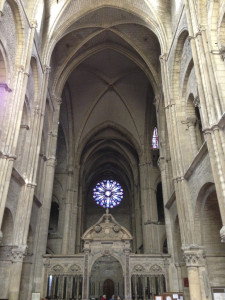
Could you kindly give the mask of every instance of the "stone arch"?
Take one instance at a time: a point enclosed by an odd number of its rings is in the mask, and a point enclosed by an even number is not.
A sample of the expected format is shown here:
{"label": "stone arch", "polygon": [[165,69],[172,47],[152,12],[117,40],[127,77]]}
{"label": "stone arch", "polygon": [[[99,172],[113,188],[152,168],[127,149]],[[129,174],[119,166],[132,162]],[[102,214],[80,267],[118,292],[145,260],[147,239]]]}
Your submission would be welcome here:
{"label": "stone arch", "polygon": [[[96,4],[94,9],[90,6],[79,10],[82,13],[75,14],[71,17],[63,24],[59,26],[58,23],[60,16],[54,25],[59,27],[58,30],[53,30],[51,34],[49,35],[51,39],[49,44],[48,42],[48,49],[47,46],[44,50],[44,56],[48,62],[50,62],[50,58],[52,54],[54,48],[56,44],[68,30],[69,27],[84,16],[103,7],[110,7],[123,10],[131,13],[135,16],[141,19],[143,24],[157,35],[163,52],[166,48],[166,44],[165,31],[163,28],[161,21],[157,18],[156,22],[152,16],[156,17],[155,13],[149,14],[144,11],[140,13],[138,8],[136,11],[135,7],[129,4],[125,5],[118,2],[119,3],[112,2],[109,6],[109,3],[102,3]],[[61,16],[65,10],[66,5],[61,11]],[[56,34],[53,38],[53,31]]]}
{"label": "stone arch", "polygon": [[[199,107],[194,105],[195,100],[193,94],[190,94],[188,97],[186,105],[186,118],[189,128],[190,138],[192,147],[193,154],[196,155],[196,150],[199,150],[203,143],[204,139],[202,131],[202,123],[200,114]],[[194,128],[193,132],[190,128],[192,127]]]}
{"label": "stone arch", "polygon": [[158,86],[159,82],[157,82],[157,76],[155,71],[151,66],[151,65],[146,66],[144,62],[140,60],[138,56],[133,54],[132,52],[121,47],[117,45],[108,44],[104,44],[99,46],[94,47],[90,52],[90,50],[86,51],[81,55],[75,59],[70,64],[65,66],[63,65],[57,73],[57,77],[55,77],[52,87],[54,93],[58,95],[61,95],[66,82],[73,70],[80,64],[93,55],[102,51],[106,49],[110,49],[123,55],[134,62],[146,75],[153,87],[155,94],[158,92]]}
{"label": "stone arch", "polygon": [[16,49],[17,49],[16,53],[15,62],[16,64],[20,65],[20,61],[23,54],[24,49],[25,45],[25,41],[24,28],[25,28],[24,23],[22,9],[20,5],[16,0],[8,0],[4,2],[6,3],[7,2],[10,6],[12,10],[14,16],[14,20],[16,25],[17,41],[17,45]]}
{"label": "stone arch", "polygon": [[[222,222],[219,209],[215,186],[214,183],[209,182],[203,185],[198,194],[195,210],[195,241],[196,243],[201,245],[205,245],[204,229],[208,230],[204,224],[204,222],[206,222],[205,218],[207,218],[207,226],[212,225],[217,223],[218,230],[217,235],[215,231],[213,236],[217,236],[218,244],[220,243],[220,238],[219,231],[222,226]],[[210,214],[210,210],[213,214],[213,209],[209,209],[209,205],[210,205],[215,208],[215,212],[216,216],[212,219],[208,217],[206,217]],[[213,224],[212,224],[210,220],[213,220]]]}
{"label": "stone arch", "polygon": [[[56,169],[62,168],[66,168],[69,164],[68,158],[69,159],[68,155],[72,156],[73,155],[69,150],[69,145],[68,135],[65,134],[65,128],[63,127],[63,123],[59,122],[58,127],[57,145],[56,156],[57,160],[57,164]],[[65,164],[66,162],[66,166]]]}
{"label": "stone arch", "polygon": [[[10,90],[8,86],[8,85],[10,78],[10,71],[8,67],[8,63],[7,58],[4,48],[0,40],[0,100],[1,98],[0,107],[0,120],[1,124],[3,124],[7,122],[6,118],[7,116],[7,112],[9,109],[9,105],[7,105],[7,95]],[[2,145],[3,141],[6,137],[6,133],[4,133],[0,128],[0,148],[2,148]]]}
{"label": "stone arch", "polygon": [[[22,174],[26,167],[25,159],[27,160],[26,152],[25,151],[24,146],[26,146],[30,128],[30,121],[31,115],[30,108],[30,104],[26,96],[23,107],[23,110],[20,128],[19,133],[19,135],[16,149],[16,153],[17,159],[15,162],[15,167],[18,168]],[[21,169],[22,167],[23,169],[23,170]]]}
{"label": "stone arch", "polygon": [[180,89],[179,84],[180,86],[180,66],[182,55],[183,47],[185,42],[188,37],[189,33],[188,33],[187,29],[183,29],[179,35],[177,41],[177,42],[174,59],[173,61],[172,78],[172,86],[173,96],[175,100],[175,102],[177,102],[179,98],[179,93]]}
{"label": "stone arch", "polygon": [[199,20],[200,24],[207,24],[207,13],[208,11],[207,6],[207,2],[209,1],[205,0],[198,0],[198,14],[200,18]]}
{"label": "stone arch", "polygon": [[[120,255],[116,255],[115,253],[110,253],[109,257],[111,257],[119,262],[123,271],[124,274],[125,271],[124,266],[122,265],[124,265]],[[98,253],[98,254],[94,256],[93,260],[90,265],[89,271],[89,275],[95,263],[104,256],[102,253]]]}
{"label": "stone arch", "polygon": [[38,70],[37,61],[36,57],[32,56],[31,59],[30,65],[32,70],[32,74],[34,85],[34,96],[33,94],[34,104],[35,102],[38,106],[39,104],[39,99],[38,95],[40,83],[39,82],[39,74]]}
{"label": "stone arch", "polygon": [[33,9],[31,12],[32,18],[34,18],[37,22],[37,31],[40,35],[42,32],[42,28],[44,16],[45,10],[45,1],[43,0],[36,1],[35,2],[32,6],[30,3],[30,8],[34,8]]}
{"label": "stone arch", "polygon": [[78,156],[78,161],[80,161],[81,155],[83,150],[85,146],[91,138],[95,136],[100,132],[106,129],[111,129],[116,132],[117,132],[121,135],[121,139],[127,140],[130,145],[137,151],[139,158],[141,158],[142,154],[142,150],[138,142],[135,138],[127,129],[120,125],[109,121],[110,122],[105,122],[99,125],[92,129],[91,133],[89,133],[84,137],[79,139],[79,145],[77,151],[78,153],[77,158]]}
{"label": "stone arch", "polygon": [[8,72],[6,63],[6,59],[4,49],[1,44],[0,42],[0,84],[6,84],[7,82],[7,76]]}
{"label": "stone arch", "polygon": [[1,229],[3,236],[2,240],[1,245],[11,245],[13,241],[13,217],[11,211],[6,207],[4,212],[2,225],[1,228]]}
{"label": "stone arch", "polygon": [[[192,71],[194,67],[193,58],[191,58],[188,64],[185,74],[183,82],[182,90],[181,95],[182,93],[182,98],[185,99],[187,94],[187,88],[188,80]],[[197,86],[197,81],[196,84]]]}
{"label": "stone arch", "polygon": [[223,284],[221,279],[225,277],[225,260],[224,256],[225,248],[225,244],[221,243],[220,238],[220,228],[222,227],[222,223],[215,186],[213,183],[207,182],[201,189],[198,195],[196,204],[195,215],[195,243],[204,247],[207,265],[208,267],[209,281],[212,286]]}
{"label": "stone arch", "polygon": [[91,264],[89,274],[90,277],[93,282],[97,281],[96,288],[100,287],[100,290],[96,292],[98,293],[94,295],[92,295],[92,291],[90,290],[91,297],[103,294],[104,283],[107,279],[112,281],[114,286],[114,291],[107,295],[107,299],[111,297],[113,293],[118,294],[116,295],[121,294],[120,295],[124,293],[123,288],[124,274],[123,265],[118,258],[113,255],[107,256],[102,256],[102,255],[99,257]]}
{"label": "stone arch", "polygon": [[224,51],[225,47],[225,8],[224,6],[224,10],[221,14],[221,20],[220,18],[219,23],[218,26],[219,24],[218,37],[218,45],[221,50]]}

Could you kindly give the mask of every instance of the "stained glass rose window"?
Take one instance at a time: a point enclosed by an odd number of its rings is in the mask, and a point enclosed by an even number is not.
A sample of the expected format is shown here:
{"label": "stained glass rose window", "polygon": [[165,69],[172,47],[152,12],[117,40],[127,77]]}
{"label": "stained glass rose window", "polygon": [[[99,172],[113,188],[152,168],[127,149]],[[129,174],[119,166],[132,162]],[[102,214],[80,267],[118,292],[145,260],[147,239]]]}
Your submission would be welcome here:
{"label": "stained glass rose window", "polygon": [[117,182],[113,180],[103,180],[97,184],[93,190],[93,197],[96,203],[101,206],[105,208],[112,208],[118,205],[122,201],[123,197],[123,190],[120,184]]}

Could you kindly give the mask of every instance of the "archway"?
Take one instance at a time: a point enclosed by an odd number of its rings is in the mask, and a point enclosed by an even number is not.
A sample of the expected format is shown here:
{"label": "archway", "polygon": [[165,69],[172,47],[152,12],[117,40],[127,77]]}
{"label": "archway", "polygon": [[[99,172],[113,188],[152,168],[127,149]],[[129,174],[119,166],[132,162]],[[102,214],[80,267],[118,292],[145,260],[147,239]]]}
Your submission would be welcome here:
{"label": "archway", "polygon": [[113,294],[122,296],[123,298],[124,292],[123,275],[122,268],[120,262],[111,256],[103,256],[97,259],[93,265],[90,276],[90,294],[89,298],[97,298],[101,295],[105,294],[109,300]]}
{"label": "archway", "polygon": [[107,279],[104,281],[103,288],[103,294],[106,295],[107,299],[109,299],[114,293],[114,283],[111,279]]}

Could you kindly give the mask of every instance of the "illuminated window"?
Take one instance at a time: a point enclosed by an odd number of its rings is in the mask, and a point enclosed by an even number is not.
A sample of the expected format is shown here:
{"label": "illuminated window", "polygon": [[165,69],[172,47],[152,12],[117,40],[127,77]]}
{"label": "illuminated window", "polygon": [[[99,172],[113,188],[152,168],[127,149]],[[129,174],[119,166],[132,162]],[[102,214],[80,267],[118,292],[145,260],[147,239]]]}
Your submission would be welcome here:
{"label": "illuminated window", "polygon": [[123,197],[123,190],[120,184],[113,180],[103,180],[97,184],[93,190],[93,197],[96,203],[101,206],[105,208],[112,208],[118,205],[121,201]]}
{"label": "illuminated window", "polygon": [[153,132],[152,145],[152,149],[158,149],[159,148],[158,143],[158,135],[157,128],[155,127]]}

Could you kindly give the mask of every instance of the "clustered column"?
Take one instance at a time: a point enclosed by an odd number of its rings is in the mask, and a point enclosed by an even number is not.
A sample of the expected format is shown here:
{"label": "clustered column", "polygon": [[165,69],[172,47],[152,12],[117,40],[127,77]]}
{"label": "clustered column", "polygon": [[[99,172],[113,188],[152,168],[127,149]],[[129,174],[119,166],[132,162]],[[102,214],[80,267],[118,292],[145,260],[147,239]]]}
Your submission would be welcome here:
{"label": "clustered column", "polygon": [[189,1],[185,0],[185,3],[189,28],[191,44],[195,69],[196,77],[198,81],[198,87],[201,104],[203,122],[203,132],[207,143],[216,189],[218,201],[220,209],[223,226],[220,232],[222,242],[225,242],[225,159],[224,161],[225,151],[223,146],[225,140],[224,121],[225,115],[223,114],[224,108],[224,104],[222,100],[225,96],[218,83],[219,81],[219,76],[213,68],[213,64],[220,64],[220,70],[222,67],[225,72],[224,62],[218,60],[213,57],[213,51],[210,51],[210,43],[207,38],[207,32],[208,28],[207,25],[203,24],[201,18],[199,18],[195,3],[193,0]]}
{"label": "clustered column", "polygon": [[154,182],[154,171],[151,162],[145,162],[140,164],[141,186],[141,195],[142,217],[143,243],[144,253],[153,253],[157,252],[157,236],[155,233],[156,226],[158,219],[157,207],[156,196],[156,190],[152,187],[152,182]]}
{"label": "clustered column", "polygon": [[208,300],[212,299],[211,294],[209,290],[209,284],[207,284],[206,268],[206,266],[204,254],[204,249],[200,247],[194,246],[188,246],[190,247],[185,247],[183,248],[188,274],[189,284],[190,296],[191,300]]}
{"label": "clustered column", "polygon": [[55,98],[55,102],[56,108],[55,106],[54,122],[52,126],[52,132],[49,133],[50,138],[49,147],[47,155],[45,158],[45,165],[43,185],[41,194],[43,195],[41,213],[39,221],[40,226],[39,227],[39,231],[36,252],[35,254],[38,259],[36,260],[34,274],[34,292],[40,292],[41,288],[43,262],[41,257],[46,251],[48,233],[48,229],[50,213],[52,198],[52,194],[54,178],[56,162],[55,154],[57,141],[58,123],[61,102],[61,98]]}

